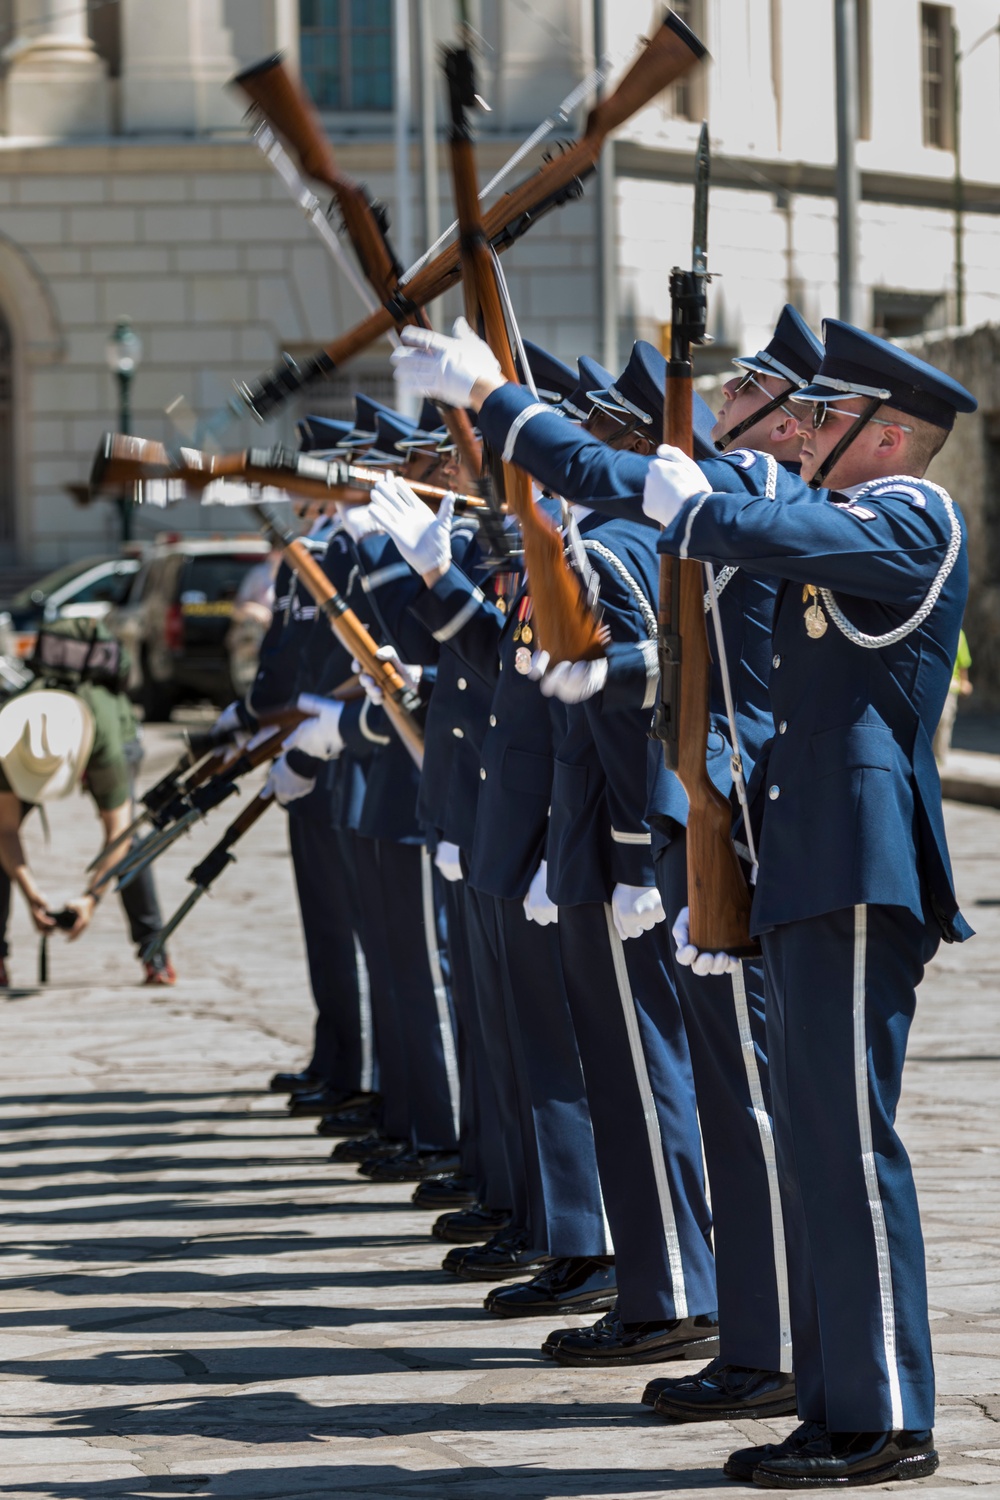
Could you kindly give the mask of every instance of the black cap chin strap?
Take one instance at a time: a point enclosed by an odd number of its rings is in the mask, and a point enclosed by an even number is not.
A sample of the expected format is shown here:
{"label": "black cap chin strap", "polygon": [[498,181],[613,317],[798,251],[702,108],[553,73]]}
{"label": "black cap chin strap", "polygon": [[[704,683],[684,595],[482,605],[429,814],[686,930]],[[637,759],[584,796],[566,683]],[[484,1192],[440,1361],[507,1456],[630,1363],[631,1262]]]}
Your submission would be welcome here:
{"label": "black cap chin strap", "polygon": [[728,430],[721,438],[714,440],[714,448],[721,453],[725,452],[733,442],[783,405],[797,388],[795,385],[790,385],[787,389],[767,402],[734,427]]}
{"label": "black cap chin strap", "polygon": [[808,487],[817,490],[825,487],[827,477],[840,459],[878,410],[883,403],[881,396],[871,399],[861,413],[856,415],[856,419],[848,428],[844,435],[831,450],[808,483]]}

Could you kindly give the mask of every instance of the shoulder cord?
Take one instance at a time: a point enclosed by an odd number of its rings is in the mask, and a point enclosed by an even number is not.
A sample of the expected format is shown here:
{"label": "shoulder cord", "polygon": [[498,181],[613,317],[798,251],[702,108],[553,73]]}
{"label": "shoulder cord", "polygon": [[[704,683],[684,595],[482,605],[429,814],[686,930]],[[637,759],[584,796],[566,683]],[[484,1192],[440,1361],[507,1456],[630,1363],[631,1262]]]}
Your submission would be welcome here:
{"label": "shoulder cord", "polygon": [[[706,594],[706,609],[711,615],[726,709],[731,749],[730,767],[739,805],[741,809],[751,863],[750,884],[756,884],[758,864],[753,831],[751,823],[742,754],[740,750],[735,710],[724,635],[718,601],[723,590],[737,570],[734,566],[724,568],[717,579],[711,564],[705,563],[704,567],[708,588]],[[764,497],[772,501],[776,496],[778,469],[777,462],[772,455],[766,455],[767,471]]]}
{"label": "shoulder cord", "polygon": [[604,559],[626,586],[635,599],[643,618],[648,638],[656,641],[658,630],[656,616],[639,583],[629,572],[622,560],[608,548],[596,540],[584,539],[582,544],[586,550],[594,553]]}
{"label": "shoulder cord", "polygon": [[[855,645],[867,649],[880,649],[898,643],[919,627],[929,615],[937,601],[961,550],[961,529],[952,499],[945,489],[927,480],[918,481],[934,491],[942,501],[950,522],[951,533],[944,559],[922,604],[908,621],[889,632],[876,636],[866,634],[846,618],[829,589],[821,588],[818,592],[831,619],[844,636]],[[879,487],[913,483],[913,476],[897,475],[869,482],[853,499],[851,503],[873,493]]]}

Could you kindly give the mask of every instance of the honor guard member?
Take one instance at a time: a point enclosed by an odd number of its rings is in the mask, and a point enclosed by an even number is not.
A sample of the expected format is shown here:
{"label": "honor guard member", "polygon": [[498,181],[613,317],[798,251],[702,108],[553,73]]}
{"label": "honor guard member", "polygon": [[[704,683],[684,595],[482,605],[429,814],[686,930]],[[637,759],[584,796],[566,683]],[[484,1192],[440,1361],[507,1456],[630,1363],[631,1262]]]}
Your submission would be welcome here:
{"label": "honor guard member", "polygon": [[773,1114],[788,1246],[799,1427],[784,1442],[731,1454],[726,1473],[772,1488],[869,1483],[932,1474],[934,1387],[922,1239],[911,1168],[893,1124],[916,988],[939,943],[969,936],[954,893],[931,741],[948,688],[967,592],[967,559],[962,520],[948,494],[923,476],[959,413],[975,411],[976,400],[957,382],[894,346],[840,322],[827,320],[825,357],[814,381],[801,392],[802,478],[809,486],[830,485],[828,500],[806,493],[775,501],[708,491],[701,471],[675,449],[664,450],[647,480],[646,508],[665,528],[661,544],[666,551],[782,578],[775,614],[771,692],[777,731],[758,760],[751,788],[759,829],[759,869],[750,924],[763,946]]}
{"label": "honor guard member", "polygon": [[[353,796],[360,796],[357,768],[340,764],[318,782],[310,795],[287,797],[279,784],[277,798],[289,810],[289,838],[313,996],[317,1011],[312,1058],[301,1073],[277,1074],[270,1083],[273,1091],[290,1093],[290,1112],[296,1116],[324,1116],[335,1110],[371,1110],[373,1102],[374,1062],[367,968],[357,935],[359,920],[349,849],[334,827],[334,810],[343,797],[345,783],[354,780]],[[276,583],[275,613],[261,649],[257,675],[245,705],[230,705],[217,722],[221,728],[238,722],[253,730],[257,714],[294,703],[301,693],[313,691],[331,650],[328,628],[307,591],[295,578],[287,564],[281,565]],[[305,446],[317,439],[329,445],[341,440],[347,425],[309,417],[300,428]],[[308,545],[317,556],[325,553],[331,523],[325,518],[315,524]],[[350,676],[350,658],[340,649],[342,677]]]}
{"label": "honor guard member", "polygon": [[[651,1382],[643,1399],[652,1404],[666,1387],[674,1388],[671,1418],[773,1414],[794,1409],[781,1209],[769,1118],[761,966],[746,963],[734,975],[697,980],[689,968],[675,966],[674,973],[689,1041],[712,1194],[720,1323],[720,1356],[695,1378]],[[665,382],[664,359],[648,345],[639,345],[621,382],[603,381],[586,435],[536,408],[526,393],[491,376],[478,388],[482,424],[498,447],[514,446],[518,462],[544,482],[608,514],[636,519],[649,462],[660,427],[649,418]],[[696,396],[695,448],[702,459],[733,441],[748,441],[773,457],[745,450],[707,463],[717,487],[759,494],[797,488],[798,428],[786,398],[816,372],[823,349],[794,309],[786,306],[767,349],[737,362],[747,373],[727,383],[717,424]],[[740,747],[747,768],[773,729],[767,690],[774,583],[736,571],[721,575],[720,609],[732,678]],[[542,681],[544,689],[578,702],[600,691],[606,709],[644,703],[651,710],[658,688],[658,656],[647,640],[634,645],[611,643],[605,663],[559,668]],[[686,900],[685,795],[676,778],[664,772],[661,763],[649,804],[657,882],[671,926]],[[713,667],[709,769],[721,790],[731,790],[730,756],[722,680]]]}
{"label": "honor guard member", "polygon": [[[20,838],[20,825],[33,807],[68,796],[81,785],[86,786],[98,810],[106,849],[133,821],[134,778],[142,756],[138,727],[125,688],[129,667],[120,646],[101,623],[72,619],[53,622],[40,630],[29,666],[35,675],[31,686],[8,702],[0,713],[0,984],[6,986],[7,929],[12,883],[23,891],[35,928],[45,935],[59,925],[28,864]],[[132,940],[140,951],[162,924],[151,868],[147,865],[120,893]],[[118,849],[98,861],[82,896],[64,903],[70,940],[79,937],[91,923],[101,896],[102,877],[122,855]],[[145,963],[145,984],[173,985],[174,969],[162,951],[156,960]]]}
{"label": "honor guard member", "polygon": [[[444,1264],[464,1279],[498,1281],[542,1270],[550,1257],[606,1258],[610,1252],[582,1072],[563,982],[556,934],[526,920],[523,903],[543,856],[552,780],[552,732],[548,709],[521,669],[531,632],[530,597],[522,586],[493,598],[452,562],[450,554],[422,575],[427,588],[411,607],[440,643],[452,646],[469,670],[493,686],[489,720],[482,744],[479,793],[468,876],[470,934],[482,1015],[492,1022],[496,1046],[508,1049],[517,1098],[499,1097],[511,1183],[512,1221],[480,1250],[452,1252]],[[411,497],[413,532],[406,544],[415,548],[422,507]],[[580,1309],[605,1307],[614,1293],[605,1288]],[[379,518],[403,540],[400,520],[383,510]]]}
{"label": "honor guard member", "polygon": [[[355,840],[355,865],[370,941],[380,940],[391,986],[378,988],[387,1005],[375,1004],[375,1032],[379,1058],[385,1140],[361,1166],[362,1174],[384,1181],[413,1181],[456,1166],[459,1093],[453,1022],[443,949],[443,919],[429,851],[415,812],[420,776],[404,745],[365,699],[360,705],[330,705],[313,737],[303,734],[304,725],[290,738],[289,765],[300,774],[306,771],[295,759],[301,753],[324,759],[336,758],[346,747],[356,755],[368,754],[365,792]],[[345,548],[329,548],[323,567],[373,635],[384,639],[387,632],[378,611],[378,591],[411,575],[384,535],[364,535],[357,523],[340,533]]]}

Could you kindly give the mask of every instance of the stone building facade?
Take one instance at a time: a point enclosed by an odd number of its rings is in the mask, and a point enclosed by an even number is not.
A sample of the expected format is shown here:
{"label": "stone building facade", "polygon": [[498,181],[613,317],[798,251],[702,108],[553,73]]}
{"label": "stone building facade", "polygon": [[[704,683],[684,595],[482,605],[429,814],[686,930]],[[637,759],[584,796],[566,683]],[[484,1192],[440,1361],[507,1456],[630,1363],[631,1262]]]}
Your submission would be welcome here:
{"label": "stone building facade", "polygon": [[[435,54],[455,28],[452,0],[405,0],[411,38],[405,171],[396,173],[391,39],[403,0],[71,0],[0,0],[0,564],[46,566],[115,544],[116,514],[109,506],[78,507],[65,488],[84,479],[100,433],[117,423],[117,392],[105,363],[105,340],[118,319],[130,317],[144,347],[133,385],[134,431],[169,440],[225,404],[234,383],[272,365],[282,350],[303,354],[357,322],[362,307],[252,142],[225,82],[241,66],[283,48],[317,91],[342,165],[386,201],[414,253],[452,216]],[[668,319],[668,267],[689,256],[692,150],[703,113],[710,121],[714,156],[710,229],[713,347],[701,368],[722,367],[736,348],[760,344],[784,299],[795,300],[814,323],[836,308],[832,0],[674,0],[709,45],[712,63],[628,123],[583,199],[540,222],[505,261],[523,332],[568,358],[586,350],[617,364],[637,334],[659,340]],[[861,123],[860,307],[865,321],[896,336],[918,334],[955,323],[957,281],[964,280],[964,325],[996,318],[1000,258],[999,35],[991,0],[957,0],[951,8],[901,0],[859,0]],[[481,87],[493,110],[483,121],[479,163],[485,178],[607,52],[617,72],[655,21],[651,0],[479,0],[472,17],[484,40]],[[331,412],[346,410],[356,383],[390,394],[384,348],[374,350],[308,403]],[[296,410],[263,432],[237,422],[218,436],[223,447],[290,437]],[[240,518],[182,507],[169,524],[218,530]],[[953,23],[961,53],[961,109],[955,110],[950,40]],[[442,323],[459,308],[454,295],[432,313]],[[141,531],[162,529],[164,516],[141,515]],[[406,181],[406,202],[396,203],[396,181]]]}

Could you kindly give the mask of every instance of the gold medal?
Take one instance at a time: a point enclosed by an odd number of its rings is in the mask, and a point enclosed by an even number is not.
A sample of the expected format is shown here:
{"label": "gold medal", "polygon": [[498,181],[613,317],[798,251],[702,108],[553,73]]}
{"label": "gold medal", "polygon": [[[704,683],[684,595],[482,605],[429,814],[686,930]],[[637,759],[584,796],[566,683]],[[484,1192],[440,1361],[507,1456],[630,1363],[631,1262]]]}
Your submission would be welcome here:
{"label": "gold medal", "polygon": [[506,600],[502,595],[496,598],[496,606],[499,611],[504,614],[507,612],[507,605]]}
{"label": "gold medal", "polygon": [[517,623],[514,628],[512,635],[513,640],[517,642],[521,639],[522,631],[522,627],[520,623]]}
{"label": "gold medal", "polygon": [[803,589],[803,602],[812,601],[806,610],[804,616],[805,627],[808,635],[811,639],[818,640],[827,632],[828,622],[823,611],[818,598],[817,589],[811,585],[806,585]]}
{"label": "gold medal", "polygon": [[515,670],[521,675],[526,675],[530,672],[532,659],[530,650],[523,646],[519,646],[515,653],[514,662]]}
{"label": "gold medal", "polygon": [[533,639],[533,631],[528,623],[524,623],[521,628],[520,633],[520,638],[526,645],[530,645]]}

